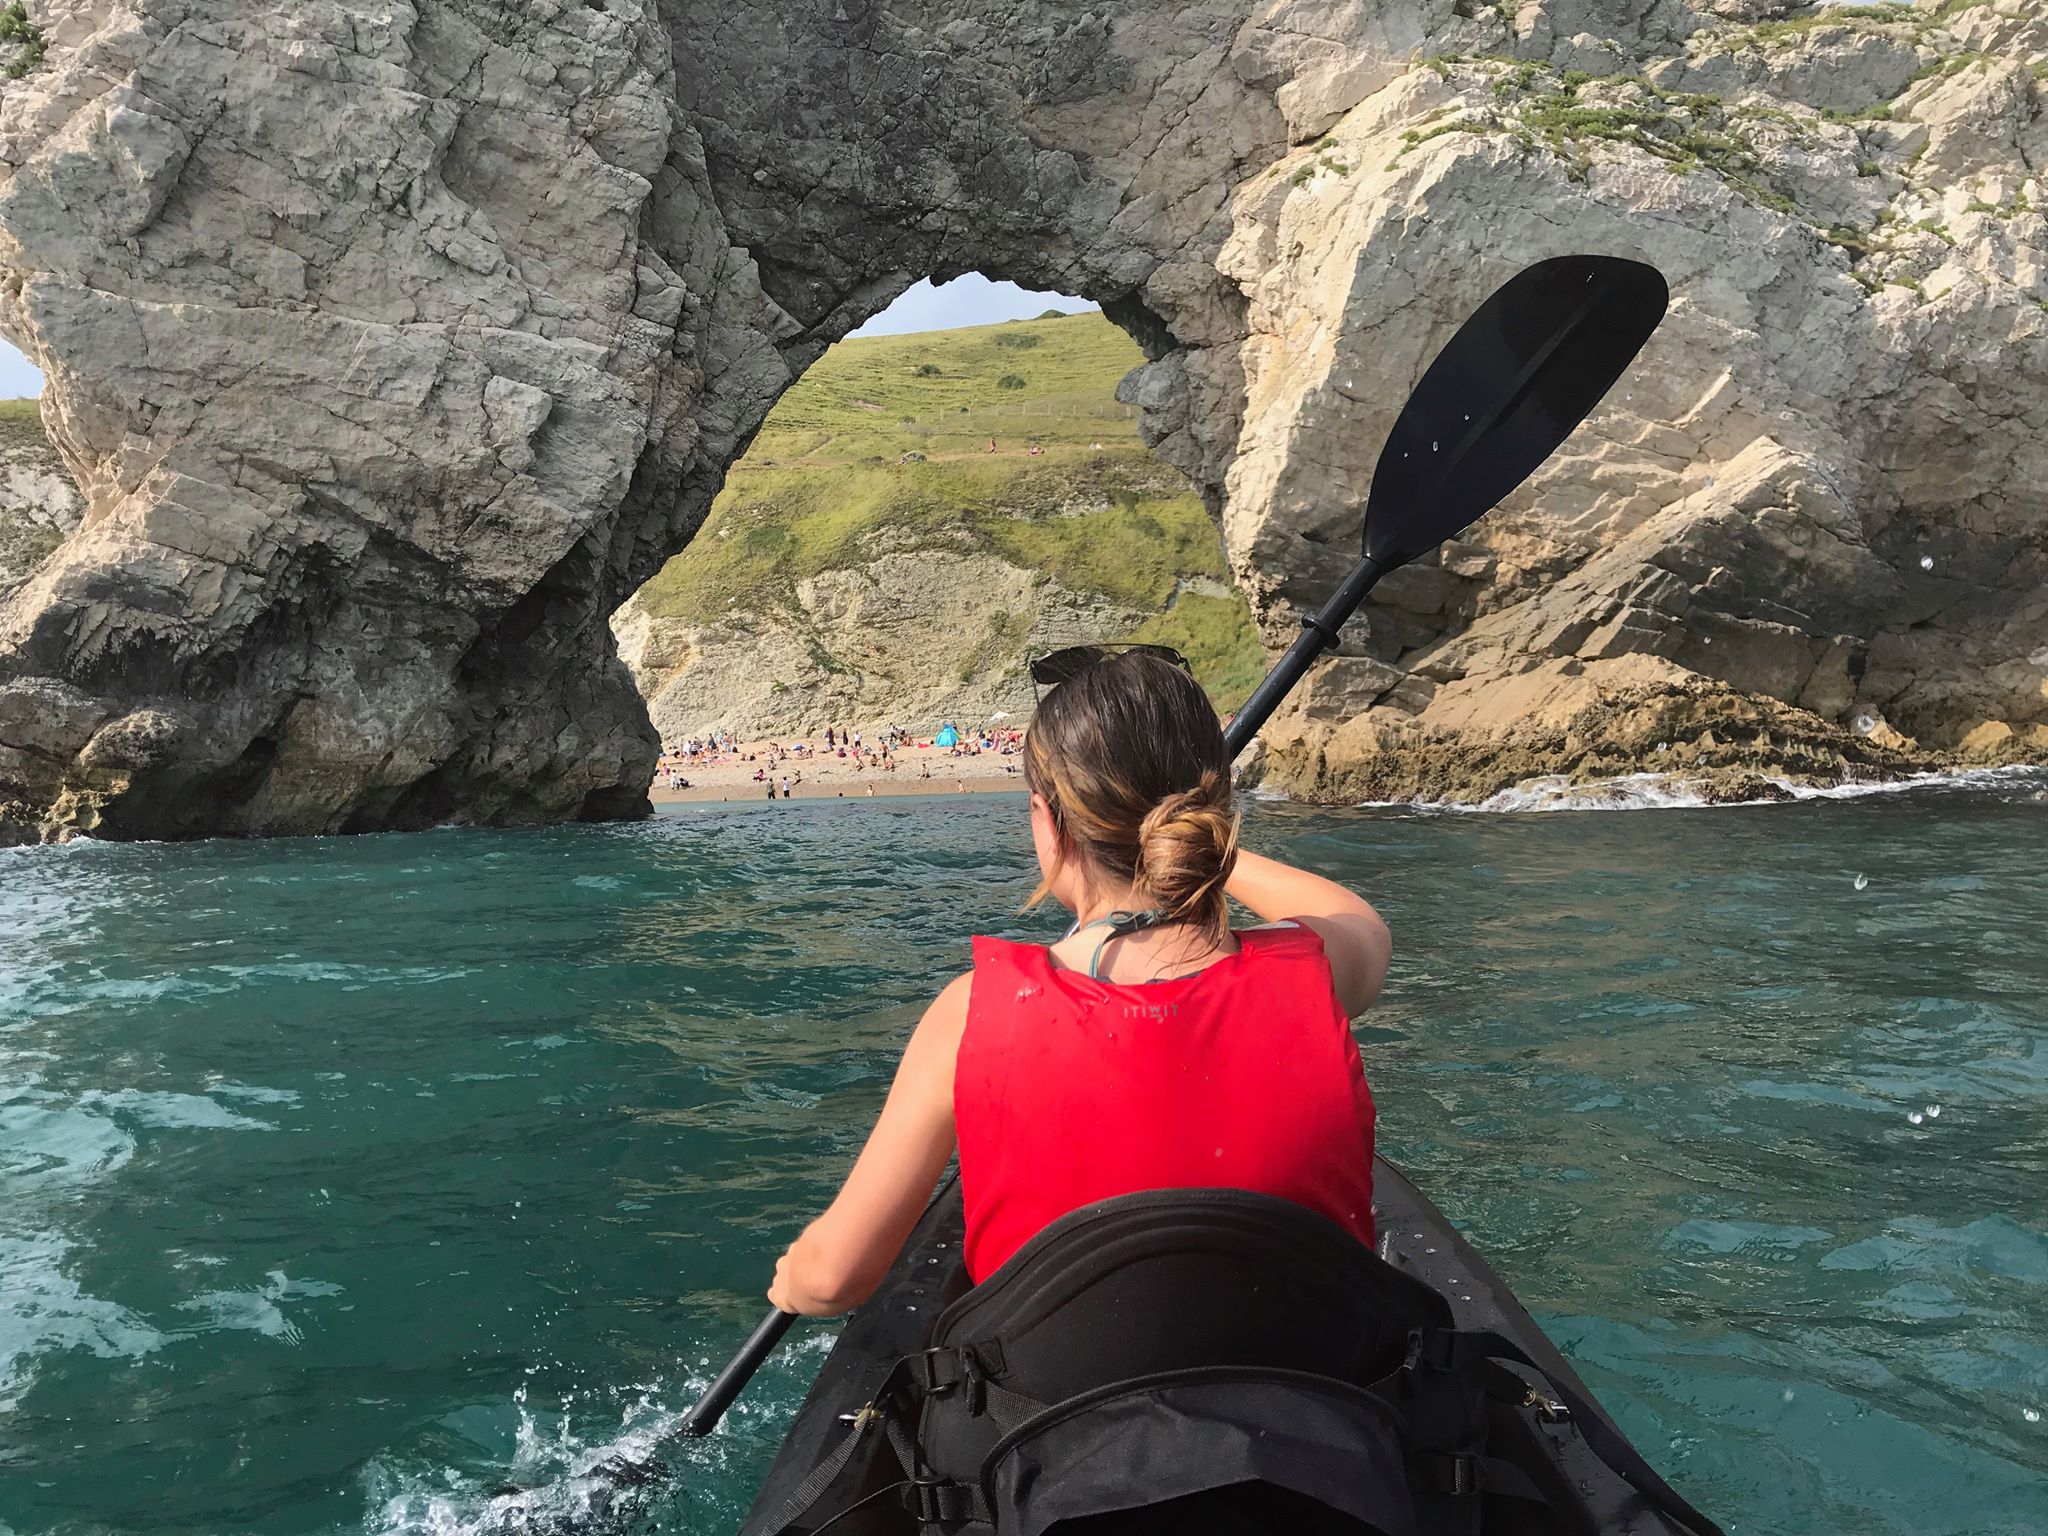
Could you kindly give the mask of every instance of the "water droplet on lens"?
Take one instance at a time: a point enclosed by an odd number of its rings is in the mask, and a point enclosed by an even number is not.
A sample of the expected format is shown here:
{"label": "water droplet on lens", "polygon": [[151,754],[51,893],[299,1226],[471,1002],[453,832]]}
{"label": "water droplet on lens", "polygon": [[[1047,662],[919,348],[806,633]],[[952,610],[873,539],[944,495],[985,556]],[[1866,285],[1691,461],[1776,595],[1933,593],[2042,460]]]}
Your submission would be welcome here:
{"label": "water droplet on lens", "polygon": [[1910,1123],[1917,1126],[1923,1122],[1923,1117],[1921,1113],[1917,1111],[1909,1112],[1907,1117]]}
{"label": "water droplet on lens", "polygon": [[1855,877],[1854,882],[1854,887],[1858,892],[1866,889],[1869,883],[1867,875],[1859,872]]}
{"label": "water droplet on lens", "polygon": [[1919,564],[1923,571],[1932,571],[1934,564],[1933,556],[1928,555],[1923,555],[1920,560]]}
{"label": "water droplet on lens", "polygon": [[1223,1154],[1223,1150],[1220,1146],[1216,1148],[1215,1147],[1214,1156],[1220,1158]]}

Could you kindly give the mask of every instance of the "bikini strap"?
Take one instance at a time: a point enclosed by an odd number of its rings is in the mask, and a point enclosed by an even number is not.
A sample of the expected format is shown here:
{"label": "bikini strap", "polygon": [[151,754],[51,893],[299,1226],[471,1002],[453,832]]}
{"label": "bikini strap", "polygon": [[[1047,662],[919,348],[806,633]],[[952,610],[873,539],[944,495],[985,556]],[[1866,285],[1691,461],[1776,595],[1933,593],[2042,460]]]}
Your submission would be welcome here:
{"label": "bikini strap", "polygon": [[1072,930],[1075,934],[1098,926],[1107,930],[1092,952],[1087,971],[1090,980],[1100,980],[1099,963],[1108,943],[1115,939],[1162,925],[1169,919],[1162,909],[1153,908],[1140,911],[1115,911]]}

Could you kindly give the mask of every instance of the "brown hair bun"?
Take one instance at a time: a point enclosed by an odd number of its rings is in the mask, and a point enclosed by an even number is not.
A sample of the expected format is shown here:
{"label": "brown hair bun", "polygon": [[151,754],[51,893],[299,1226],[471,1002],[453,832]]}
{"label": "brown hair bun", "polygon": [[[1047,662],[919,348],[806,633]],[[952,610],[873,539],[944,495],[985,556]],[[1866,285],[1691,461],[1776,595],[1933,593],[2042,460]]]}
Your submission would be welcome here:
{"label": "brown hair bun", "polygon": [[1231,804],[1229,777],[1208,771],[1194,788],[1167,797],[1149,811],[1139,827],[1134,883],[1173,921],[1188,923],[1202,930],[1214,942],[1220,942],[1229,920],[1223,891],[1236,859],[1239,819]]}

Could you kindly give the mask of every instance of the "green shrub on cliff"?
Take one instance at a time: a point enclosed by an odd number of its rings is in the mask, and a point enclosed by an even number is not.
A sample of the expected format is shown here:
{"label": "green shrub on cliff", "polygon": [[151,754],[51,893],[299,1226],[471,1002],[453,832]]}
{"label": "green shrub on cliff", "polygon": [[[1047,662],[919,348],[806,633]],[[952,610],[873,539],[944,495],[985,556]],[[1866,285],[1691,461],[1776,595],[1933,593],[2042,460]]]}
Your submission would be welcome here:
{"label": "green shrub on cliff", "polygon": [[10,78],[21,78],[40,65],[45,55],[45,43],[41,34],[28,17],[22,0],[13,0],[4,10],[0,10],[0,43],[21,45],[7,66],[6,72]]}

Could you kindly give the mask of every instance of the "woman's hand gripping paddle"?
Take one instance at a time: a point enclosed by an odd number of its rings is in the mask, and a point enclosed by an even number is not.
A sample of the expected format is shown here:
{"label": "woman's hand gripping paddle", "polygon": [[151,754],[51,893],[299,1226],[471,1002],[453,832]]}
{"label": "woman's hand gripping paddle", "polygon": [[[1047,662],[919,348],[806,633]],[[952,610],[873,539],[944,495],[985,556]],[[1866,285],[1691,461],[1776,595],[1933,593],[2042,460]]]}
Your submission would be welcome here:
{"label": "woman's hand gripping paddle", "polygon": [[1506,282],[1470,317],[1430,365],[1389,433],[1371,483],[1364,521],[1364,556],[1320,611],[1305,620],[1303,633],[1234,717],[1225,737],[1233,756],[1246,746],[1319,655],[1334,644],[1342,627],[1380,577],[1460,533],[1522,483],[1566,439],[1626,370],[1663,318],[1669,294],[1661,273],[1642,263],[1606,256],[1565,256],[1538,262]]}
{"label": "woman's hand gripping paddle", "polygon": [[[1621,376],[1661,321],[1668,301],[1667,284],[1654,268],[1627,259],[1568,255],[1536,263],[1509,280],[1474,313],[1433,361],[1395,422],[1376,468],[1365,511],[1363,558],[1245,704],[1225,735],[1232,754],[1242,750],[1317,657],[1335,642],[1340,629],[1379,578],[1464,530],[1524,481],[1570,434]],[[708,1435],[795,1319],[773,1310],[669,1437],[680,1440]],[[617,1456],[591,1472],[624,1487],[659,1481],[667,1470],[651,1454],[638,1460]]]}

